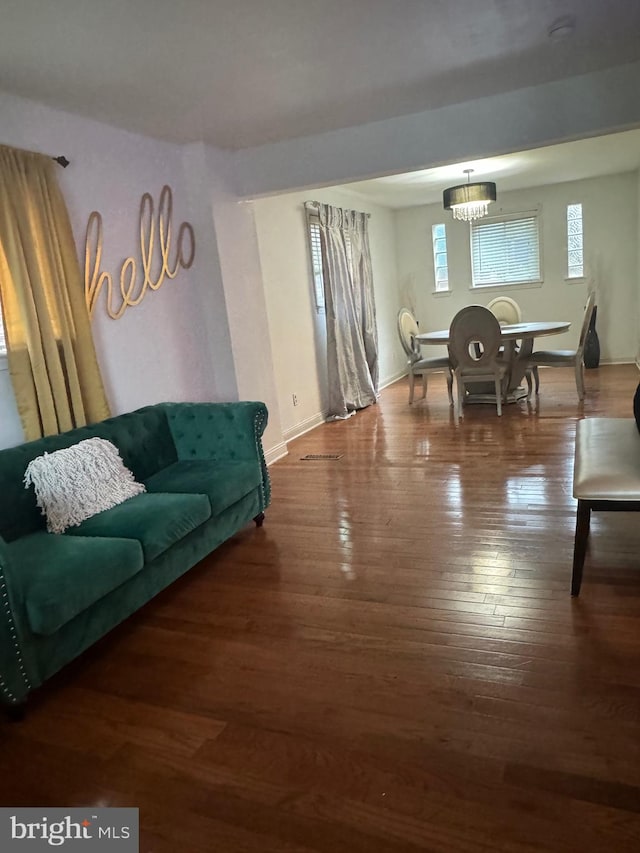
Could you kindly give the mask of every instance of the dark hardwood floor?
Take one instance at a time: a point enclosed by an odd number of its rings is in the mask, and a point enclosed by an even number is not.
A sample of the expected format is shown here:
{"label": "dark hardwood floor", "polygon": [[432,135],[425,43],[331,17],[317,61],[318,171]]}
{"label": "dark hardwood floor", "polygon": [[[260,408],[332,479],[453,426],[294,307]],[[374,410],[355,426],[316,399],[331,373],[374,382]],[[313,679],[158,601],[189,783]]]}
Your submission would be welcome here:
{"label": "dark hardwood floor", "polygon": [[[582,416],[632,416],[632,397],[640,376],[635,366],[604,366],[586,373],[587,400],[579,405],[570,369],[542,370],[539,401],[507,406],[499,419],[493,406],[468,407],[462,423],[454,423],[442,376],[431,379],[428,398],[409,407],[405,380],[382,392],[379,404],[346,421],[324,425],[291,444],[289,456],[272,466],[273,501],[261,530],[249,526],[42,689],[23,723],[0,723],[0,805],[124,805],[140,807],[143,853],[448,853],[561,851],[621,853],[640,850],[640,514],[595,514],[580,599],[569,597],[575,511],[571,493],[575,423]],[[343,453],[339,461],[300,461],[306,453]]]}

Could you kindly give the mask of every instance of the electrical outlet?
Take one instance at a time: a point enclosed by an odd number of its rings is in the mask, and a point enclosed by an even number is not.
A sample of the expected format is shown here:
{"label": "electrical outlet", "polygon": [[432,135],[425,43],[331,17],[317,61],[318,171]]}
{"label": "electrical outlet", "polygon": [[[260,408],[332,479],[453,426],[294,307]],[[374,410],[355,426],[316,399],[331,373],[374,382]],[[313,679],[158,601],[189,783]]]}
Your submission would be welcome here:
{"label": "electrical outlet", "polygon": [[294,406],[297,406],[298,404],[298,398],[296,394],[292,394],[292,401]]}

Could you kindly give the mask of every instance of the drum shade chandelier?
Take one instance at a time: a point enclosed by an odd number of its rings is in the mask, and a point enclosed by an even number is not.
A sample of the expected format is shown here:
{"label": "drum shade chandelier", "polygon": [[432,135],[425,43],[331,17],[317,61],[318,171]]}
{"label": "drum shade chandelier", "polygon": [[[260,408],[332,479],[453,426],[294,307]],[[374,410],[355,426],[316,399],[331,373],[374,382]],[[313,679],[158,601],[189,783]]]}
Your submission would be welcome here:
{"label": "drum shade chandelier", "polygon": [[454,218],[459,220],[470,221],[484,217],[488,212],[488,205],[497,199],[496,184],[492,182],[470,182],[470,175],[474,170],[465,168],[464,172],[467,176],[468,183],[448,188],[443,193],[443,202],[445,210],[451,210]]}

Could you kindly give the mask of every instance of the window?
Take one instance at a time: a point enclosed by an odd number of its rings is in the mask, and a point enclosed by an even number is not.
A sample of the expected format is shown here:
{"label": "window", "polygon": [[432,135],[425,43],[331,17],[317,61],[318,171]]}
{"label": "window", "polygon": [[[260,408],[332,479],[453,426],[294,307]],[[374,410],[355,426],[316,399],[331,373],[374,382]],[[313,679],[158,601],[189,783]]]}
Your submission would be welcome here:
{"label": "window", "polygon": [[581,203],[567,204],[567,278],[582,278],[584,274],[583,239],[583,230],[582,207]]}
{"label": "window", "polygon": [[[309,216],[308,221],[309,238],[310,246],[316,308],[319,311],[325,311],[325,306],[324,281],[323,272],[322,249],[320,233],[320,227],[317,217]],[[347,265],[351,277],[353,278],[353,260],[351,240],[349,233],[343,233]]]}
{"label": "window", "polygon": [[312,269],[315,297],[316,308],[319,310],[325,310],[325,305],[323,271],[320,232],[320,228],[319,223],[310,217],[308,222]]}
{"label": "window", "polygon": [[435,287],[435,292],[445,291],[449,291],[448,266],[447,248],[446,237],[446,229],[445,224],[437,224],[432,226],[432,236],[434,265]]}
{"label": "window", "polygon": [[471,224],[472,283],[474,287],[494,285],[535,282],[541,282],[539,232],[537,214],[533,213],[525,216],[521,214],[511,217]]}
{"label": "window", "polygon": [[318,223],[309,220],[309,244],[311,248],[311,270],[313,274],[313,287],[316,298],[316,307],[320,310],[324,310],[324,279],[322,275],[322,248],[320,242],[320,227]]}

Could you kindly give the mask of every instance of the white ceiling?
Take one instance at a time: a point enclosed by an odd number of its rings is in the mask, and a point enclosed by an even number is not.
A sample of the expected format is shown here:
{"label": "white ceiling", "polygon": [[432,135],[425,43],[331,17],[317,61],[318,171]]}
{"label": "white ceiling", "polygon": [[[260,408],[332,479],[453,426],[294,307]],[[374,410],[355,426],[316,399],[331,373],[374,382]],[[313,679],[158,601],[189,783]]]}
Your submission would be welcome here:
{"label": "white ceiling", "polygon": [[[384,119],[634,61],[640,58],[640,2],[634,0],[236,0],[2,0],[2,24],[0,28],[0,89],[151,136],[178,142],[203,140],[222,148],[240,148]],[[576,17],[573,37],[554,43],[546,35],[551,24],[564,14]]]}
{"label": "white ceiling", "polygon": [[470,177],[472,181],[488,180],[496,182],[498,194],[512,190],[640,170],[640,129],[623,132],[480,160],[470,161],[409,173],[350,183],[344,186],[370,201],[393,208],[400,208],[442,202],[443,189],[467,181],[464,168],[475,169]]}

